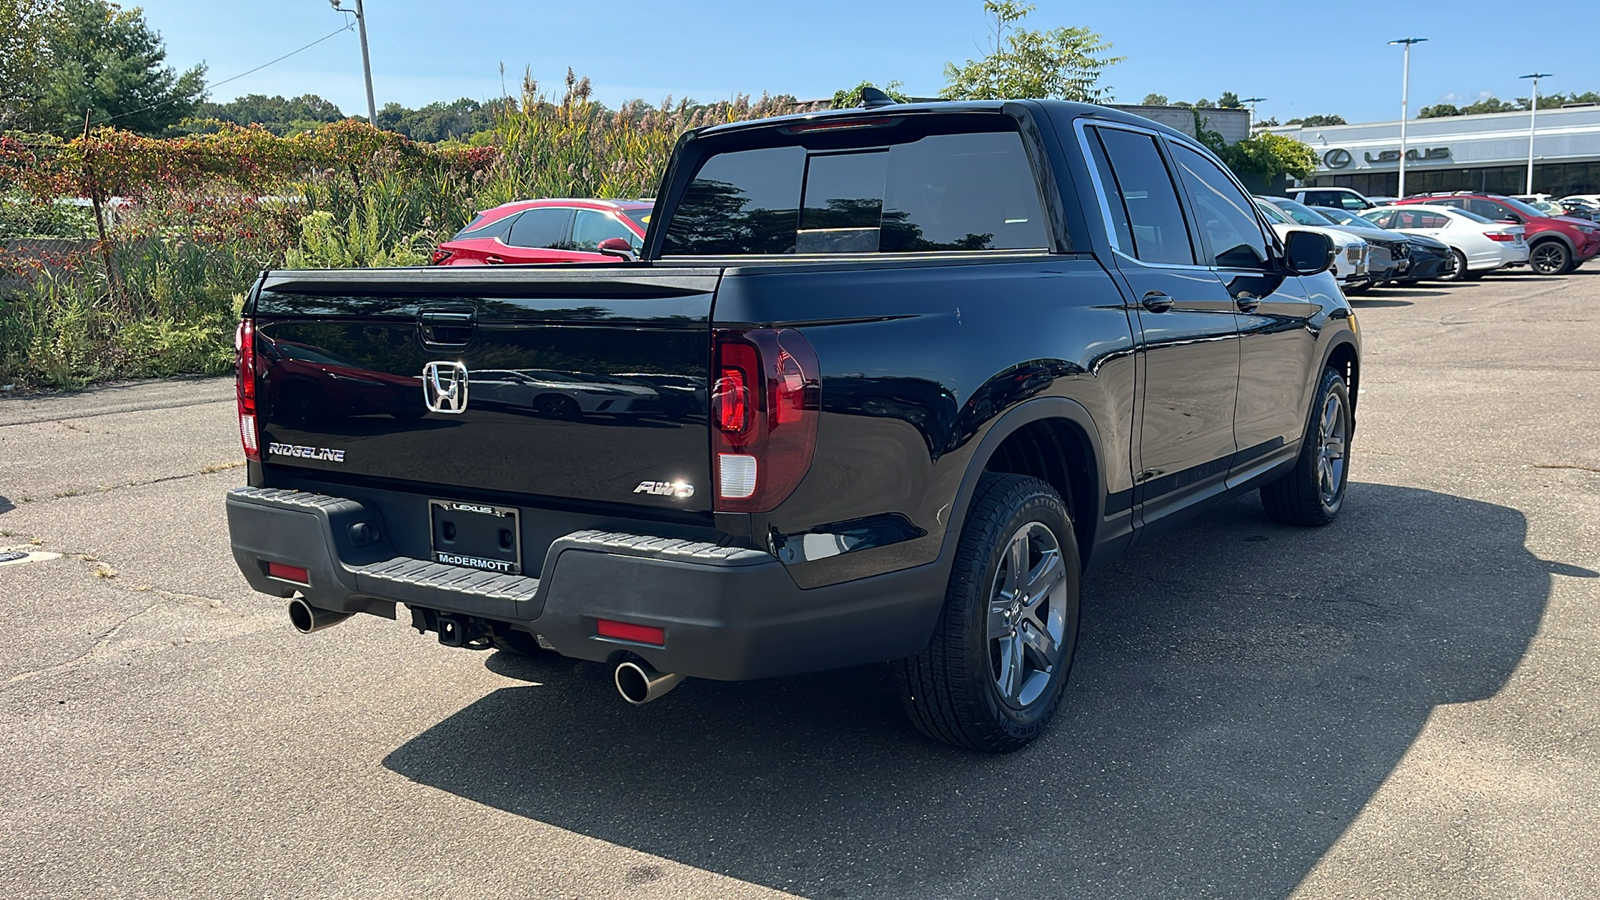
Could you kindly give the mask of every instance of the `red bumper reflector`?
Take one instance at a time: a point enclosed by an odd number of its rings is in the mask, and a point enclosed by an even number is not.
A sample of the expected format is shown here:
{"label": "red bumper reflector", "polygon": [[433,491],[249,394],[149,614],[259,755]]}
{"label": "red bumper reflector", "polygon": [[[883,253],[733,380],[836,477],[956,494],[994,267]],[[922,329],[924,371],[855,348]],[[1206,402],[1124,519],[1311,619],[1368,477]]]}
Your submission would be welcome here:
{"label": "red bumper reflector", "polygon": [[608,620],[597,620],[596,627],[598,636],[661,646],[665,645],[665,632],[662,628]]}
{"label": "red bumper reflector", "polygon": [[272,577],[302,584],[309,584],[309,574],[307,569],[278,563],[268,562],[267,567],[267,573]]}

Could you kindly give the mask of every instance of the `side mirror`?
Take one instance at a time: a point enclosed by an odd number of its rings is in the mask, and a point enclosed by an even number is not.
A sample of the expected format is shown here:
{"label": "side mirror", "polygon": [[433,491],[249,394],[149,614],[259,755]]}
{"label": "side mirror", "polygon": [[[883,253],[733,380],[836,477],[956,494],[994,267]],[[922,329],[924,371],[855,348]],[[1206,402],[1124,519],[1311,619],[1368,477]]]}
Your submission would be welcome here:
{"label": "side mirror", "polygon": [[1331,238],[1324,234],[1306,231],[1294,230],[1288,233],[1285,239],[1286,265],[1292,274],[1303,276],[1315,275],[1327,270],[1333,262],[1336,251]]}
{"label": "side mirror", "polygon": [[1524,224],[1522,218],[1514,214],[1506,214],[1501,218],[1497,220],[1497,221],[1503,224]]}
{"label": "side mirror", "polygon": [[601,241],[597,247],[597,252],[606,255],[615,257],[625,262],[631,262],[636,261],[637,257],[630,242],[626,239],[621,237],[612,237]]}

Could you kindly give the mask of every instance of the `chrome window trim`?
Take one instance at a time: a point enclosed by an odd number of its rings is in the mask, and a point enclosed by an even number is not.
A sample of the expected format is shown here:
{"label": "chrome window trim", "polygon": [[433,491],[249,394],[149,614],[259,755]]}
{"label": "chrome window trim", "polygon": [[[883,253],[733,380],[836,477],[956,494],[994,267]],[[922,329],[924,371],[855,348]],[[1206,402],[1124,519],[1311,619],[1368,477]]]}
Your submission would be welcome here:
{"label": "chrome window trim", "polygon": [[[1212,271],[1216,268],[1198,262],[1189,265],[1151,262],[1137,258],[1121,247],[1109,206],[1107,190],[1101,178],[1088,141],[1087,129],[1108,127],[1143,135],[1151,138],[1159,144],[1163,135],[1153,130],[1123,123],[1079,117],[1074,123],[1082,153],[1094,187],[1107,239],[1115,255],[1144,268],[1185,271],[1195,270]],[[1192,212],[1178,185],[1175,181],[1173,187],[1184,216],[1186,229],[1191,226],[1190,217]],[[1191,251],[1195,249],[1190,235]],[[1174,174],[1169,170],[1169,181]],[[1164,153],[1162,163],[1167,164]]]}

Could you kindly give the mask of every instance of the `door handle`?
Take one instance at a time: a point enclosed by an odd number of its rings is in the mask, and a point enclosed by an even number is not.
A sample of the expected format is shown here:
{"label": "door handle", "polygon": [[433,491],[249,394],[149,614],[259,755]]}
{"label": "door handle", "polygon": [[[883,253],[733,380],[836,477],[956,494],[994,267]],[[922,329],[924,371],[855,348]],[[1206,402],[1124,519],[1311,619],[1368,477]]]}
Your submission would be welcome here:
{"label": "door handle", "polygon": [[1261,299],[1247,292],[1241,292],[1235,299],[1236,305],[1242,312],[1249,313],[1254,311],[1261,305]]}
{"label": "door handle", "polygon": [[1141,300],[1141,305],[1147,310],[1154,313],[1161,313],[1170,310],[1174,304],[1174,300],[1169,296],[1159,291],[1150,291],[1145,294]]}
{"label": "door handle", "polygon": [[501,256],[495,255],[489,255],[485,257],[485,263],[495,265],[504,264],[505,260]]}
{"label": "door handle", "polygon": [[452,310],[424,309],[419,314],[419,324],[424,344],[432,346],[464,346],[471,342],[475,327],[475,312],[468,310]]}

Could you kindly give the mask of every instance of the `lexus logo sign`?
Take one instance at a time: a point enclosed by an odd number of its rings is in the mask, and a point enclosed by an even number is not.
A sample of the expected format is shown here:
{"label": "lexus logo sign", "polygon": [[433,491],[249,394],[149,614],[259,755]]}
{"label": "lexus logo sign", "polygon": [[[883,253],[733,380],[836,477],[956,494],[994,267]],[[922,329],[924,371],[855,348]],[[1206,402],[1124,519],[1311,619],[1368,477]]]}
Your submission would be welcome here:
{"label": "lexus logo sign", "polygon": [[1326,152],[1323,157],[1324,164],[1330,169],[1340,169],[1349,166],[1353,161],[1352,155],[1348,150],[1341,148],[1336,148]]}

